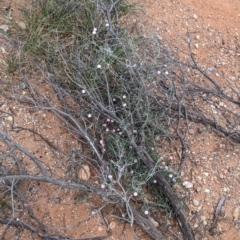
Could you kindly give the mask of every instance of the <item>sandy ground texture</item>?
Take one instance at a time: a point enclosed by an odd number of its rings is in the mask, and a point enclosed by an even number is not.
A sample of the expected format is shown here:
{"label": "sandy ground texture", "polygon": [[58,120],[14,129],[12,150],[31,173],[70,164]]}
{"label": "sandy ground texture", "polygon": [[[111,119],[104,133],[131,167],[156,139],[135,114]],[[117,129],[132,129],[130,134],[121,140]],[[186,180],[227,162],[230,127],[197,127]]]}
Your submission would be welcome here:
{"label": "sandy ground texture", "polygon": [[[221,239],[236,240],[240,239],[240,220],[239,216],[240,200],[240,171],[239,158],[240,146],[229,143],[228,139],[220,138],[217,134],[202,126],[191,123],[188,138],[189,148],[187,160],[181,174],[181,180],[189,183],[185,186],[176,186],[179,195],[187,207],[188,220],[193,228],[196,238],[200,240]],[[219,0],[207,1],[201,0],[197,1],[185,0],[174,1],[160,0],[137,1],[141,13],[133,14],[129,21],[138,24],[143,24],[150,29],[157,30],[160,38],[165,38],[174,43],[177,48],[187,51],[185,41],[189,36],[192,41],[193,51],[200,64],[204,67],[217,69],[219,75],[223,76],[219,82],[224,90],[231,92],[231,86],[240,92],[240,45],[239,41],[240,33],[240,0]],[[135,234],[128,225],[111,216],[115,214],[115,209],[107,208],[102,211],[95,210],[104,205],[103,201],[94,195],[90,196],[41,183],[26,183],[21,186],[33,208],[35,214],[54,232],[68,235],[77,238],[106,236],[111,233],[106,239],[127,240],[135,239],[148,240],[147,236],[138,229]],[[36,131],[45,136],[55,145],[63,149],[72,148],[79,151],[83,150],[72,137],[67,135],[59,120],[52,113],[45,111],[32,112],[30,107],[16,102],[14,99],[7,100],[1,95],[0,102],[0,110],[11,114],[4,116],[4,120],[9,129],[14,119],[16,127],[30,128],[34,127]],[[98,181],[92,177],[93,171],[90,166],[85,166],[84,172],[74,166],[69,166],[69,159],[60,154],[56,155],[51,151],[49,146],[38,137],[28,131],[19,129],[11,132],[11,137],[36,155],[45,164],[50,168],[56,177],[67,177],[66,166],[76,170],[76,178],[92,181],[97,185]],[[1,239],[39,239],[25,230],[18,238],[15,229],[0,226],[0,235]],[[17,11],[21,2],[14,1],[0,4],[1,8],[11,7],[13,16],[21,23]],[[36,87],[48,97],[53,99],[58,104],[54,97],[50,88],[35,79]],[[232,108],[236,113],[240,111],[222,101],[220,102],[213,102],[211,110],[206,106],[206,111],[213,111],[217,108],[225,109]],[[179,145],[172,149],[171,158],[165,163],[170,166],[174,166],[178,160]],[[215,214],[221,200],[223,204],[215,225]],[[15,89],[23,94],[27,94],[19,85],[15,78]],[[5,80],[9,80],[2,69],[1,78]],[[178,239],[172,235],[169,235],[168,239]],[[7,24],[1,19],[1,25]],[[24,159],[27,165],[29,159]],[[2,50],[1,55],[7,54]],[[88,171],[87,177],[83,174]],[[12,164],[10,161],[4,164]],[[33,167],[29,163],[29,168]]]}

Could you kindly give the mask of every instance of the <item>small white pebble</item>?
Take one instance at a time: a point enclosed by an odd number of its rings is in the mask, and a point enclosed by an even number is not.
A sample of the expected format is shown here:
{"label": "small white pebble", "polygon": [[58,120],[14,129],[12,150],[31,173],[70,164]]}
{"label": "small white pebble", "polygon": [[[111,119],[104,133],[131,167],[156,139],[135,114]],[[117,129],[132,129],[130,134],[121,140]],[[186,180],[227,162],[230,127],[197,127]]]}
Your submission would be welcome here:
{"label": "small white pebble", "polygon": [[193,199],[193,205],[195,206],[199,206],[199,201],[195,199]]}
{"label": "small white pebble", "polygon": [[188,181],[184,181],[183,183],[183,187],[184,185],[187,189],[188,187],[188,189],[193,187],[193,183],[192,183]]}

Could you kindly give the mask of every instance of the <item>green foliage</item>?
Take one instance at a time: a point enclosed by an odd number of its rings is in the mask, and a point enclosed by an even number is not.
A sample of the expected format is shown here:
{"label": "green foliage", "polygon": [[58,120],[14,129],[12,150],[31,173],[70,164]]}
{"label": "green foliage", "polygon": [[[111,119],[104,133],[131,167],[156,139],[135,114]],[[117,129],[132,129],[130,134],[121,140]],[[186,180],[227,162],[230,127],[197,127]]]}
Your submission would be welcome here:
{"label": "green foliage", "polygon": [[[99,1],[79,0],[68,1],[64,0],[43,0],[37,1],[31,10],[23,9],[22,14],[27,27],[18,34],[22,44],[22,55],[26,55],[54,75],[54,83],[66,91],[79,105],[81,112],[75,113],[86,126],[86,130],[91,129],[94,133],[95,143],[106,160],[109,174],[113,175],[115,180],[111,182],[107,181],[107,172],[101,177],[110,188],[117,184],[131,196],[133,191],[141,192],[144,187],[148,186],[148,191],[154,195],[157,201],[163,202],[162,206],[166,206],[166,201],[160,188],[153,184],[155,171],[163,171],[166,176],[173,173],[169,170],[160,170],[159,164],[163,158],[156,151],[155,137],[159,134],[167,136],[168,130],[165,121],[164,112],[156,108],[158,99],[153,94],[153,83],[158,77],[157,70],[163,66],[157,53],[155,58],[147,49],[143,49],[143,41],[149,41],[149,44],[159,52],[161,48],[158,42],[153,39],[133,38],[125,29],[118,26],[118,18],[123,16],[134,8],[124,1],[119,2],[110,13],[111,20],[106,12],[111,3],[109,0],[105,5]],[[140,161],[137,151],[132,145],[133,141],[146,150],[154,162],[155,168],[150,170]],[[13,72],[15,68],[14,59],[9,62],[9,71]],[[166,177],[172,185],[172,178]],[[123,172],[119,174],[121,168]]]}
{"label": "green foliage", "polygon": [[8,201],[2,198],[0,198],[0,208],[10,208],[10,203],[9,205]]}

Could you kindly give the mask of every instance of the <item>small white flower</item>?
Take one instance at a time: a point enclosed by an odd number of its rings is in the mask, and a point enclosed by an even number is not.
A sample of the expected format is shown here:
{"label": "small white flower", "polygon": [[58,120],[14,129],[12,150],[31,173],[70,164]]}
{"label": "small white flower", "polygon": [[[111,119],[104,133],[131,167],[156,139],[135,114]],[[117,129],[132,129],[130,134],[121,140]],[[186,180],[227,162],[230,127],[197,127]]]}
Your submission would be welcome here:
{"label": "small white flower", "polygon": [[109,128],[106,128],[106,132],[109,132]]}
{"label": "small white flower", "polygon": [[110,175],[108,177],[111,181],[113,177],[114,176]]}
{"label": "small white flower", "polygon": [[147,214],[149,213],[146,209],[144,213],[145,215],[149,215]]}
{"label": "small white flower", "polygon": [[106,23],[105,26],[108,27],[109,27],[109,23]]}
{"label": "small white flower", "polygon": [[91,118],[93,116],[90,114],[88,114],[88,118]]}
{"label": "small white flower", "polygon": [[105,185],[103,184],[101,184],[101,188],[104,189],[105,187]]}
{"label": "small white flower", "polygon": [[97,30],[97,28],[94,28],[93,31],[96,32]]}
{"label": "small white flower", "polygon": [[133,174],[134,172],[135,171],[131,170],[130,173]]}
{"label": "small white flower", "polygon": [[152,183],[155,183],[156,185],[157,181],[156,179],[152,181],[154,182]]}
{"label": "small white flower", "polygon": [[95,211],[92,211],[91,214],[94,215],[95,215]]}
{"label": "small white flower", "polygon": [[154,151],[154,147],[151,147],[151,150]]}
{"label": "small white flower", "polygon": [[137,133],[137,130],[133,130],[133,133]]}
{"label": "small white flower", "polygon": [[136,196],[139,194],[136,192],[135,191],[133,195]]}
{"label": "small white flower", "polygon": [[100,140],[100,143],[103,147],[104,145],[104,141],[102,140]]}
{"label": "small white flower", "polygon": [[125,214],[122,214],[123,219],[125,216]]}
{"label": "small white flower", "polygon": [[126,99],[126,95],[123,95],[123,98]]}
{"label": "small white flower", "polygon": [[92,34],[95,35],[96,35],[96,31],[93,31]]}
{"label": "small white flower", "polygon": [[161,71],[157,71],[157,74],[160,75],[161,73]]}
{"label": "small white flower", "polygon": [[102,67],[99,63],[97,66],[98,70],[99,69]]}
{"label": "small white flower", "polygon": [[169,74],[167,70],[165,73],[167,76]]}
{"label": "small white flower", "polygon": [[119,132],[119,135],[122,135],[122,132]]}
{"label": "small white flower", "polygon": [[134,163],[137,163],[139,161],[136,159],[134,159]]}
{"label": "small white flower", "polygon": [[117,130],[113,129],[112,132],[115,133],[116,131]]}
{"label": "small white flower", "polygon": [[113,98],[112,101],[115,102],[116,100],[117,99]]}
{"label": "small white flower", "polygon": [[108,118],[107,119],[106,121],[109,122],[112,120]]}
{"label": "small white flower", "polygon": [[173,178],[173,175],[171,174],[168,175],[170,176],[168,177]]}
{"label": "small white flower", "polygon": [[128,105],[125,103],[122,104],[124,108],[125,107]]}
{"label": "small white flower", "polygon": [[83,94],[86,93],[86,90],[83,89],[82,92]]}

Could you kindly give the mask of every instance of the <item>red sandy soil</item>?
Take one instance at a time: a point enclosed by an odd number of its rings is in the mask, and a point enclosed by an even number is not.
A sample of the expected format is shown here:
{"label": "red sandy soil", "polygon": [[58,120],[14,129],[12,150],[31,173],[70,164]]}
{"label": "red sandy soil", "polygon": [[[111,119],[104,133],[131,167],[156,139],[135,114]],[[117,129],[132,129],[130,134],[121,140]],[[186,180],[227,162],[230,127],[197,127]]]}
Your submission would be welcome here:
{"label": "red sandy soil", "polygon": [[[176,186],[179,195],[188,207],[187,211],[188,219],[194,230],[197,239],[202,240],[212,239],[233,240],[240,240],[240,221],[239,217],[240,197],[240,185],[239,146],[230,144],[226,139],[221,138],[214,133],[203,127],[196,124],[191,124],[189,134],[190,149],[188,153],[188,158],[181,174],[181,180],[190,182],[194,185],[188,189],[181,186]],[[137,1],[141,13],[133,14],[129,21],[143,23],[147,27],[158,31],[160,38],[164,37],[175,43],[178,48],[186,50],[184,40],[189,32],[193,42],[193,50],[197,59],[202,66],[215,67],[227,80],[222,80],[218,83],[228,91],[229,83],[240,91],[240,47],[239,43],[240,31],[240,0],[217,0],[207,1],[179,0],[175,1],[159,0]],[[122,222],[112,217],[113,209],[108,209],[92,216],[92,212],[105,203],[95,196],[90,196],[90,200],[84,201],[85,196],[79,193],[61,189],[43,183],[39,184],[33,182],[29,185],[21,187],[29,192],[29,199],[36,215],[52,229],[57,225],[65,229],[56,231],[76,238],[93,237],[107,235],[107,231],[111,229],[111,234],[107,239],[126,240],[137,239],[129,225]],[[70,145],[80,149],[69,135],[67,136],[59,121],[51,113],[42,111],[30,112],[28,107],[15,102],[14,99],[8,101],[1,96],[0,101],[1,105],[0,110],[14,113],[16,126],[31,127],[36,123],[35,129],[57,145],[65,148]],[[41,158],[43,163],[48,164],[56,176],[64,177],[65,169],[62,163],[63,159],[61,155],[55,158],[47,145],[28,132],[23,131],[16,133],[12,133],[12,137],[18,142]],[[214,213],[218,203],[222,196],[226,195],[227,199],[223,207],[216,227],[211,236],[209,230],[214,218]],[[10,3],[13,10],[13,17],[20,21],[17,16],[18,6],[23,1],[17,0]],[[53,98],[51,91],[48,87],[39,83],[37,87],[49,97]],[[170,167],[178,160],[177,149],[172,151],[172,156],[167,163]],[[27,232],[23,232],[20,239],[39,239]],[[4,239],[16,239],[13,231],[10,227]],[[137,229],[138,239],[144,240],[149,238]],[[228,108],[233,106],[225,106],[225,102],[218,102],[218,106]],[[0,238],[5,230],[5,226],[0,226]],[[1,70],[1,78],[8,79],[7,75]],[[2,8],[8,6],[9,2],[0,5]],[[6,121],[9,127],[11,121],[10,117]],[[166,239],[176,239],[172,234]],[[2,19],[1,24],[5,24]]]}

